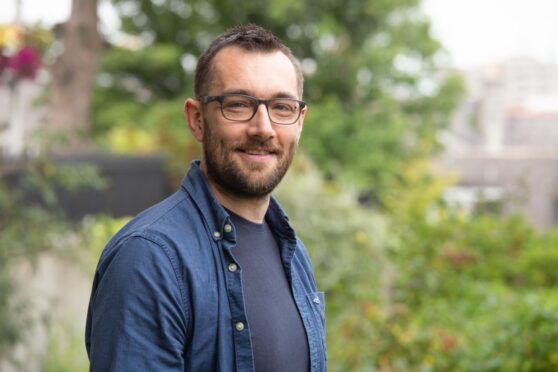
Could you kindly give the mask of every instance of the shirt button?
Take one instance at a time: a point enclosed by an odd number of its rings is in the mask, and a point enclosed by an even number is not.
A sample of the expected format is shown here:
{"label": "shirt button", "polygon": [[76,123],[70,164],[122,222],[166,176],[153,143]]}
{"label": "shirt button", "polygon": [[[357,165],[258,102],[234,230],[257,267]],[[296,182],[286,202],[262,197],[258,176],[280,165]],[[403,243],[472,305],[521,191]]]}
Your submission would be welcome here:
{"label": "shirt button", "polygon": [[232,226],[229,224],[225,224],[224,226],[224,230],[226,233],[230,233],[232,230]]}
{"label": "shirt button", "polygon": [[228,265],[228,270],[231,272],[236,272],[238,267],[237,266],[236,264],[232,263]]}
{"label": "shirt button", "polygon": [[243,331],[245,326],[243,322],[237,322],[235,325],[236,330],[239,331]]}
{"label": "shirt button", "polygon": [[216,230],[213,234],[213,236],[216,238],[218,238],[222,235],[217,231]]}

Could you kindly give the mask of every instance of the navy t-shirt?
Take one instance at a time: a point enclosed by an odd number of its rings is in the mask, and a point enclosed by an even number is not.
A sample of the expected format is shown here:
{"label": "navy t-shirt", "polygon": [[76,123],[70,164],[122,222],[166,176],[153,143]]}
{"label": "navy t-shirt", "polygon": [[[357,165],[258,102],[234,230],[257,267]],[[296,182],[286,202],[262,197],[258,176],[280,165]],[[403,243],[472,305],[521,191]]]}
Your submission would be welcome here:
{"label": "navy t-shirt", "polygon": [[309,356],[307,340],[302,320],[293,298],[290,286],[281,261],[279,248],[274,236],[267,223],[256,224],[230,212],[231,218],[236,230],[237,245],[232,252],[241,269],[243,291],[247,316],[253,349],[255,370],[268,372],[281,371],[297,372],[309,370]]}

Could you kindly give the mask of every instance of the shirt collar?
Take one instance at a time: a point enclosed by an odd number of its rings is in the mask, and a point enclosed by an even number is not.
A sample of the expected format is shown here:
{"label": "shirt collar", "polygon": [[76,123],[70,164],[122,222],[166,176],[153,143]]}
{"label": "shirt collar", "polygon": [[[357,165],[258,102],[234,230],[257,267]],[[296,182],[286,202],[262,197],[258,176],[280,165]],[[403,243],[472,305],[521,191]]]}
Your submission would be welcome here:
{"label": "shirt collar", "polygon": [[214,240],[220,240],[223,235],[224,226],[227,222],[229,218],[228,214],[218,201],[211,190],[205,177],[200,168],[200,164],[199,160],[193,160],[190,168],[182,182],[182,187],[190,197],[193,202],[197,207],[201,214],[207,227],[212,231]]}
{"label": "shirt collar", "polygon": [[[199,160],[193,160],[188,172],[182,182],[182,187],[190,197],[201,213],[208,228],[212,230],[214,239],[218,240],[222,238],[225,224],[230,223],[230,217],[226,210],[222,207],[209,187],[207,180],[201,169]],[[288,217],[274,197],[271,197],[270,204],[266,214],[266,219],[273,231],[278,234],[283,238],[294,242],[296,239],[294,231],[288,222]]]}

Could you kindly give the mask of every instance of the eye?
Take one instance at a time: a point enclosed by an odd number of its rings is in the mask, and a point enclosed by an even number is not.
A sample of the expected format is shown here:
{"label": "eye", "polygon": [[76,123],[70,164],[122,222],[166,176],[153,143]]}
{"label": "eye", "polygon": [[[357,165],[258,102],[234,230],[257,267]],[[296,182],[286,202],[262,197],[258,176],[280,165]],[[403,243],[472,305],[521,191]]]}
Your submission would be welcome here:
{"label": "eye", "polygon": [[223,102],[223,108],[227,109],[228,110],[240,110],[251,109],[253,105],[248,99],[241,97],[227,97]]}
{"label": "eye", "polygon": [[295,103],[290,101],[275,101],[270,104],[270,106],[273,111],[282,112],[292,112],[296,111],[296,107],[297,107]]}
{"label": "eye", "polygon": [[248,106],[246,102],[240,101],[232,101],[228,103],[227,102],[227,107],[236,108],[241,108],[246,107]]}

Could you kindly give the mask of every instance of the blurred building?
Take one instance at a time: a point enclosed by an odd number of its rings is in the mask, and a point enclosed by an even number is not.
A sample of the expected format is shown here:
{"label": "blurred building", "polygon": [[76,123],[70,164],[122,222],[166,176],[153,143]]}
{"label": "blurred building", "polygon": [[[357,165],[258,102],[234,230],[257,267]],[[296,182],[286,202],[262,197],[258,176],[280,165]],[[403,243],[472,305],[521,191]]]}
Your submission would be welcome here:
{"label": "blurred building", "polygon": [[447,199],[473,209],[480,204],[493,205],[500,203],[504,212],[521,211],[536,227],[547,228],[558,225],[558,65],[540,63],[528,58],[518,58],[496,65],[487,66],[463,73],[470,93],[459,108],[448,130],[440,134],[440,139],[447,149],[442,162],[450,168],[459,173],[459,184],[448,191]]}

